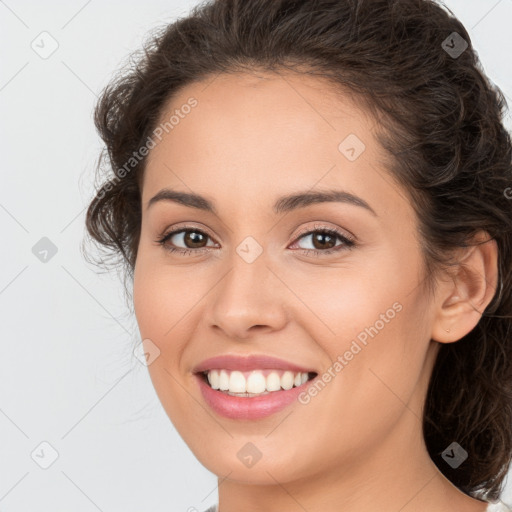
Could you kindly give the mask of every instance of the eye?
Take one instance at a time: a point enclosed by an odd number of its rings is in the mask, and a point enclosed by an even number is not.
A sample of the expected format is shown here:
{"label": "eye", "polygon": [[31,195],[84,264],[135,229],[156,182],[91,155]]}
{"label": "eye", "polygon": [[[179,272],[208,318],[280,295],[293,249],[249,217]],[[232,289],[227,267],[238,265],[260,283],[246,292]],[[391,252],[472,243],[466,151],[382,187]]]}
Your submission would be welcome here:
{"label": "eye", "polygon": [[[169,232],[156,240],[157,243],[163,246],[166,251],[172,252],[176,252],[182,255],[194,253],[202,253],[208,250],[203,244],[211,237],[203,231],[195,227],[182,226],[182,227]],[[185,244],[185,248],[175,247],[176,242],[177,243]],[[173,241],[172,245],[168,242]]]}
{"label": "eye", "polygon": [[[334,228],[319,226],[315,226],[314,229],[307,230],[302,232],[301,235],[294,244],[295,246],[298,241],[311,237],[310,248],[302,248],[302,252],[305,254],[315,253],[317,255],[324,255],[329,254],[343,250],[355,248],[356,243],[352,238]],[[337,245],[336,244],[337,239],[341,241],[341,243]]]}

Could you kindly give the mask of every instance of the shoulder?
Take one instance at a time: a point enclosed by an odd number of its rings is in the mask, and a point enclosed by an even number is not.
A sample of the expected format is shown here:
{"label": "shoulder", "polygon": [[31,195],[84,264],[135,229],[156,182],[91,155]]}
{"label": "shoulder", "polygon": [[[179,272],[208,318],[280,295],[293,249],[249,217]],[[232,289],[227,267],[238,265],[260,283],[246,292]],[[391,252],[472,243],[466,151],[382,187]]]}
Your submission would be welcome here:
{"label": "shoulder", "polygon": [[[218,512],[218,508],[217,505],[214,505],[212,506],[203,512]],[[495,511],[498,512],[502,512],[500,511]],[[493,510],[492,512],[494,512]]]}

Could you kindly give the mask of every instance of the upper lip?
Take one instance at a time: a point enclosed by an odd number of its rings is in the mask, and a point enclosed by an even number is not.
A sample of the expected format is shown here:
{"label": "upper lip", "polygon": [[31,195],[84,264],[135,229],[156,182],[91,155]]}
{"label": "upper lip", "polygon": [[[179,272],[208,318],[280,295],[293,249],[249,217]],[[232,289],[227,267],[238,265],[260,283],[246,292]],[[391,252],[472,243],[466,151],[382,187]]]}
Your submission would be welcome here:
{"label": "upper lip", "polygon": [[312,369],[281,359],[266,355],[251,355],[247,356],[227,355],[221,355],[204,360],[193,369],[194,374],[207,371],[211,369],[221,369],[247,371],[258,369],[280,369],[303,373],[314,372]]}

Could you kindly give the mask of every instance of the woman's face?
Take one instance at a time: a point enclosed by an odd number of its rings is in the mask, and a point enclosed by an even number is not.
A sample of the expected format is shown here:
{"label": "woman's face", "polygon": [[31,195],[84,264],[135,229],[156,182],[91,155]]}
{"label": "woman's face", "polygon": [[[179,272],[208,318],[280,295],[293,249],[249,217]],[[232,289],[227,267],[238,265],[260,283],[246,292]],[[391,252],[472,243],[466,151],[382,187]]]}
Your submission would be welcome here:
{"label": "woman's face", "polygon": [[[420,419],[422,407],[438,343],[430,343],[434,314],[424,287],[424,275],[415,214],[405,194],[393,182],[381,162],[384,155],[374,137],[374,121],[348,99],[317,79],[289,74],[253,76],[234,74],[187,86],[173,100],[162,120],[174,119],[150,153],[143,183],[142,227],[134,278],[134,306],[142,339],[151,339],[149,372],[157,394],[174,425],[201,463],[213,472],[243,482],[276,484],[327,473],[334,478],[349,468],[351,474],[385,459],[398,463],[423,450]],[[212,369],[214,387],[257,390],[281,388],[256,397],[237,397],[209,387],[199,369]],[[185,203],[176,199],[150,200],[163,189],[204,198]],[[332,194],[330,200],[309,200],[310,194]],[[306,383],[296,372],[318,376]],[[155,241],[176,229],[163,246]],[[221,356],[235,356],[230,360],[206,361]],[[249,364],[247,356],[264,356]],[[304,193],[305,199],[283,199]],[[301,386],[287,390],[293,381]]]}

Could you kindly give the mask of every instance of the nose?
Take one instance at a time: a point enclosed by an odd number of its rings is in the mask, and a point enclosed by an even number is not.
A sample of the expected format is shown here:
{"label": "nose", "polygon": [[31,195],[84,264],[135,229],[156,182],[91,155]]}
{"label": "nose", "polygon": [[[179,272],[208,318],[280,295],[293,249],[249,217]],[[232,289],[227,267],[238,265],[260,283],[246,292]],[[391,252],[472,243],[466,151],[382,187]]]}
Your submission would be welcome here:
{"label": "nose", "polygon": [[270,332],[282,329],[288,321],[287,300],[291,293],[277,276],[277,272],[269,267],[266,260],[262,255],[251,263],[245,261],[236,254],[233,259],[231,268],[226,272],[210,295],[208,314],[209,323],[211,327],[222,330],[223,335],[232,339],[243,340],[266,331]]}

